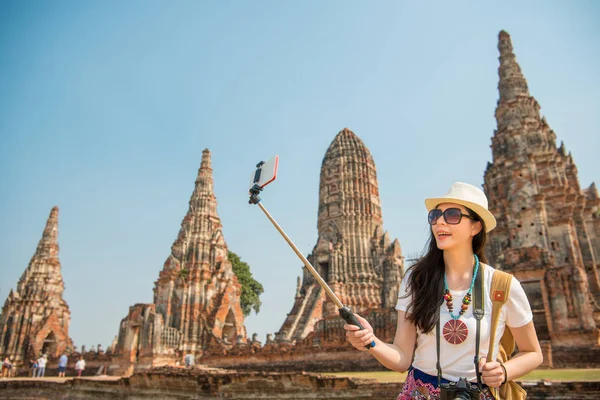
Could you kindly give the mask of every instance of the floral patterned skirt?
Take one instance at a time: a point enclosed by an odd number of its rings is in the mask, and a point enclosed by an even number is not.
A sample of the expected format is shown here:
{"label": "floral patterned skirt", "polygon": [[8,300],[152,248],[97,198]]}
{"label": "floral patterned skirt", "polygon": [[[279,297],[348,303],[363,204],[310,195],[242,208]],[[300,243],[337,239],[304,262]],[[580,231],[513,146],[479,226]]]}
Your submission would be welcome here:
{"label": "floral patterned skirt", "polygon": [[[397,398],[397,400],[408,400],[412,399],[423,400],[440,400],[440,390],[437,386],[437,376],[426,374],[419,370],[411,367],[401,392]],[[495,399],[488,387],[483,384],[483,390],[480,394],[480,400],[495,400]],[[448,383],[449,381],[445,379],[442,379],[442,383]]]}

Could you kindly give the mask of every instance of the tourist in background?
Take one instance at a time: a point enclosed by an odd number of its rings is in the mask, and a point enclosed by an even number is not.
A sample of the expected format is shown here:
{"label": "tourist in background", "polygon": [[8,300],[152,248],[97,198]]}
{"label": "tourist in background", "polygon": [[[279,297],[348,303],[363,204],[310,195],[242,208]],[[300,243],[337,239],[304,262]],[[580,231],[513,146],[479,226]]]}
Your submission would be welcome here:
{"label": "tourist in background", "polygon": [[37,360],[33,359],[32,359],[30,360],[29,361],[29,366],[31,369],[32,370],[31,377],[35,377],[37,372],[38,366]]}
{"label": "tourist in background", "polygon": [[[484,358],[489,347],[492,301],[489,295],[494,269],[485,264],[484,247],[487,233],[497,225],[495,219],[488,209],[488,201],[483,191],[471,185],[458,182],[443,197],[426,199],[430,236],[426,254],[407,271],[401,284],[397,308],[398,312],[397,332],[392,344],[383,343],[374,334],[373,329],[366,319],[357,316],[364,329],[348,324],[343,325],[348,339],[356,349],[370,352],[381,364],[390,369],[401,372],[409,371],[399,399],[423,398],[440,399],[440,389],[438,385],[437,348],[439,340],[442,384],[459,381],[461,377],[472,383],[478,382],[475,361],[477,319],[473,316],[472,293],[478,271],[483,272],[482,280],[484,288],[484,317],[479,329],[480,339],[478,370],[483,384],[480,399],[494,399],[489,387],[496,388],[505,382],[524,376],[542,363],[542,354],[533,323],[531,308],[519,282],[513,277],[510,286],[509,299],[502,307],[495,343],[495,356],[504,328],[509,328],[515,339],[519,352],[504,364]],[[443,328],[443,335],[436,335],[437,323]],[[375,346],[368,349],[364,347],[373,342]]]}
{"label": "tourist in background", "polygon": [[6,356],[3,361],[2,364],[2,377],[8,378],[10,375],[12,367],[12,363],[9,357],[7,356]]}
{"label": "tourist in background", "polygon": [[58,377],[65,377],[65,375],[68,359],[67,355],[63,353],[60,357],[58,363]]}
{"label": "tourist in background", "polygon": [[195,358],[193,354],[189,353],[185,355],[184,359],[185,367],[193,367],[195,363]]}
{"label": "tourist in background", "polygon": [[76,362],[75,369],[77,373],[77,377],[81,377],[83,371],[85,370],[86,364],[84,359],[82,355],[79,360]]}
{"label": "tourist in background", "polygon": [[44,355],[40,356],[37,361],[38,366],[37,369],[37,377],[44,377],[45,375],[45,370],[47,362],[47,357],[44,353]]}

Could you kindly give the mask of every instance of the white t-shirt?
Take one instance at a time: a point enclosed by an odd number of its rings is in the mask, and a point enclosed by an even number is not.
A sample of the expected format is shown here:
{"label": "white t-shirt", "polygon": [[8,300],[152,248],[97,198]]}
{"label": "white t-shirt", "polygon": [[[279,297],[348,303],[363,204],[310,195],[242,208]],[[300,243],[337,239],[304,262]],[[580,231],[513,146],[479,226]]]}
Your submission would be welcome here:
{"label": "white t-shirt", "polygon": [[81,359],[77,361],[75,366],[75,370],[84,370],[86,365],[85,361]]}
{"label": "white t-shirt", "polygon": [[[472,382],[476,382],[476,374],[474,362],[476,335],[476,320],[473,315],[474,295],[472,292],[472,301],[467,310],[460,318],[468,327],[468,335],[465,341],[460,344],[451,344],[444,339],[443,334],[440,338],[440,362],[444,378],[454,382],[463,377]],[[494,348],[494,360],[497,355],[499,342],[505,330],[506,325],[513,328],[517,328],[525,325],[531,321],[533,317],[527,297],[519,281],[513,276],[508,300],[501,308],[496,333],[496,342]],[[430,375],[437,376],[436,361],[436,332],[435,328],[428,334],[424,334],[417,329],[417,345],[412,366]],[[486,265],[484,269],[484,310],[485,314],[480,324],[480,357],[486,357],[488,351],[490,331],[492,304],[490,293],[492,277],[495,269]],[[400,311],[406,311],[411,298],[402,298],[406,293],[407,279],[410,274],[406,274],[401,284],[398,302],[395,308]],[[464,296],[469,290],[457,291],[451,290],[455,315],[459,310]],[[440,330],[443,331],[444,324],[451,319],[445,300],[440,309]]]}

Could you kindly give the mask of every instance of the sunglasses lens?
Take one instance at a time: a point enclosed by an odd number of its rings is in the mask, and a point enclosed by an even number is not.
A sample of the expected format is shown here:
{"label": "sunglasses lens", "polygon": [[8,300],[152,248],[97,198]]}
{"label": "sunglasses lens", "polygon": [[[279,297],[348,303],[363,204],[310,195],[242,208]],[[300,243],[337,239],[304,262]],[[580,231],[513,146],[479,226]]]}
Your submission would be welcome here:
{"label": "sunglasses lens", "polygon": [[445,221],[449,224],[459,224],[461,220],[462,212],[460,209],[456,208],[449,208],[444,211],[444,215]]}
{"label": "sunglasses lens", "polygon": [[437,209],[434,209],[430,211],[428,215],[428,221],[430,225],[433,225],[437,223],[438,219],[442,216],[442,212],[441,211]]}

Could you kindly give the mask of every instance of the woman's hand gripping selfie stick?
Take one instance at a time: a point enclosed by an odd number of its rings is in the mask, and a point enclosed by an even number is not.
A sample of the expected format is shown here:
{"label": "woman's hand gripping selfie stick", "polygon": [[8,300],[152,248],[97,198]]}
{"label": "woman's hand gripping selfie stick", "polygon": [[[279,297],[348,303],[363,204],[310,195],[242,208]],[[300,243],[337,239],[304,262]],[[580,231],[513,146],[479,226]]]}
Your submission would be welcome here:
{"label": "woman's hand gripping selfie stick", "polygon": [[[266,163],[262,162],[257,164],[257,169],[254,175],[253,185],[249,191],[250,195],[249,204],[257,204],[271,222],[290,246],[319,284],[325,291],[328,296],[335,304],[338,309],[340,316],[349,324],[357,326],[362,330],[364,328],[358,320],[350,308],[342,304],[339,299],[328,285],[322,278],[311,264],[298,249],[284,231],[266,209],[261,202],[259,194],[266,185],[275,179],[278,158],[274,168],[273,177],[261,186],[261,167]],[[368,349],[376,346],[374,341],[364,347]]]}

